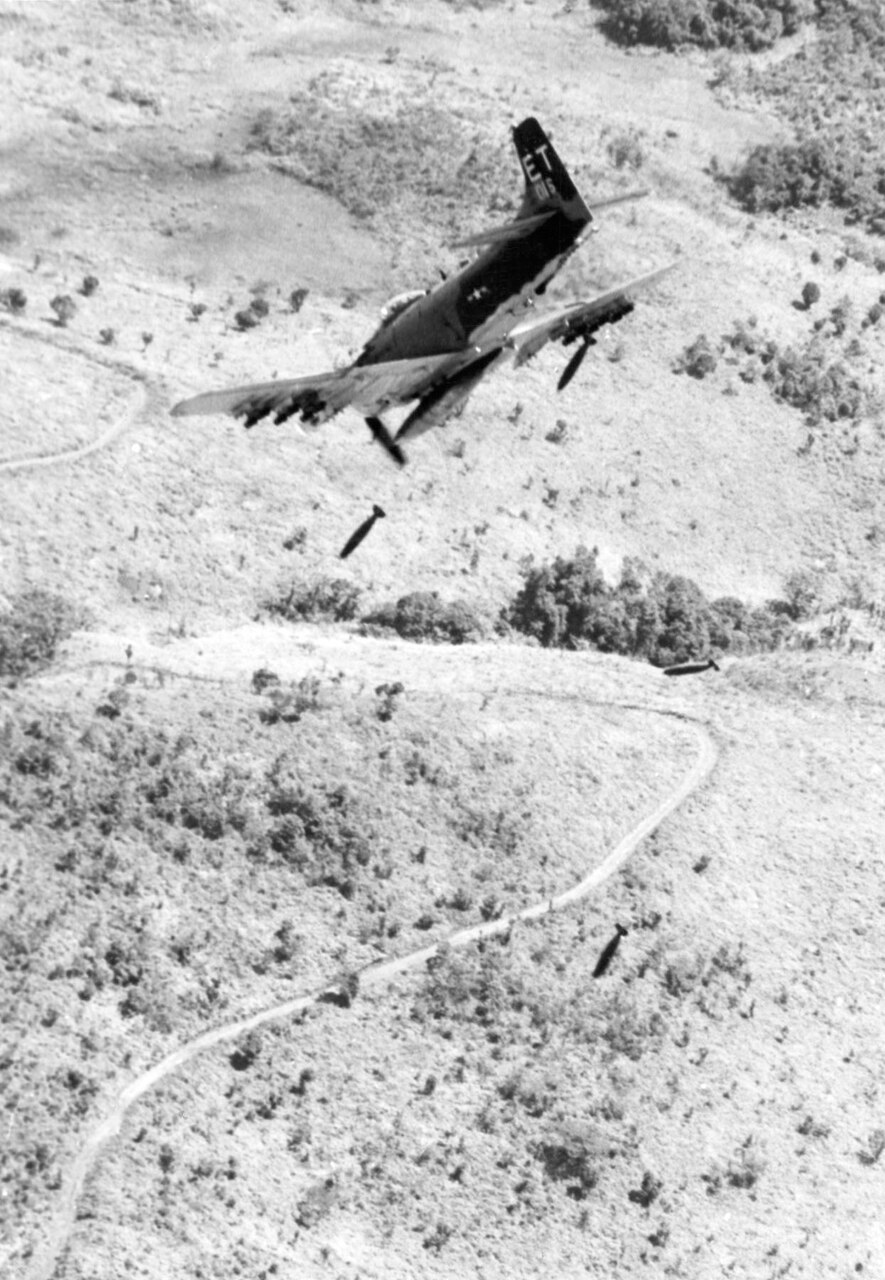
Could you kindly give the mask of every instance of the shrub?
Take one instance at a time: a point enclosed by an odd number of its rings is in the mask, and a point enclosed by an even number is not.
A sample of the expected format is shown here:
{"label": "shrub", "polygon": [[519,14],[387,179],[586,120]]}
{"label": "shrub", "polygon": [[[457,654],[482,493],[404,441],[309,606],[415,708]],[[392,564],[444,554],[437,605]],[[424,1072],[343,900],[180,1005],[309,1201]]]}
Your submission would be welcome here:
{"label": "shrub", "polygon": [[865,1145],[858,1153],[858,1158],[863,1165],[870,1167],[877,1164],[885,1148],[885,1130],[877,1129],[871,1131],[866,1140]]}
{"label": "shrub", "polygon": [[50,306],[56,315],[56,324],[60,327],[66,327],[69,322],[76,314],[77,308],[73,299],[68,295],[58,295],[50,301]]}
{"label": "shrub", "polygon": [[628,129],[616,131],[608,140],[606,150],[608,157],[613,165],[619,170],[627,167],[637,171],[645,161],[645,154],[642,143],[642,133],[634,127]]}
{"label": "shrub", "polygon": [[662,1181],[645,1169],[639,1188],[628,1190],[628,1199],[646,1209],[657,1199],[663,1187]]}
{"label": "shrub", "polygon": [[282,686],[276,676],[271,679],[266,687],[268,703],[259,713],[262,723],[275,724],[281,721],[288,723],[297,723],[307,711],[317,711],[320,707],[320,680],[314,676],[306,676],[288,686]]}
{"label": "shrub", "polygon": [[46,590],[36,588],[24,591],[12,597],[8,609],[0,612],[0,680],[14,682],[49,666],[54,658],[58,644],[86,622],[85,614],[62,597]]}
{"label": "shrub", "polygon": [[684,45],[694,45],[709,49],[724,47],[753,51],[769,48],[781,35],[793,33],[813,12],[813,0],[770,0],[765,4],[747,0],[591,0],[606,15],[601,24],[604,31],[612,40],[625,45],[642,44],[674,50]]}
{"label": "shrub", "polygon": [[456,952],[442,946],[436,955],[427,962],[425,979],[415,998],[412,1015],[420,1020],[444,1024],[475,1024],[499,1040],[519,1039],[524,1029],[523,1015],[531,1017],[535,995],[546,998],[547,993],[537,993],[527,988],[525,978],[508,952],[499,947],[482,952],[470,950]]}
{"label": "shrub", "polygon": [[271,615],[281,617],[288,621],[312,621],[320,619],[331,619],[337,621],[350,621],[357,615],[361,590],[346,579],[324,577],[309,583],[294,583],[286,594],[278,599],[265,602],[262,610]]}
{"label": "shrub", "polygon": [[441,601],[437,592],[415,592],[397,599],[395,604],[387,603],[362,618],[361,630],[364,634],[373,628],[389,629],[408,640],[456,644],[471,643],[482,639],[485,629],[480,617],[469,603],[459,600],[448,602]]}
{"label": "shrub", "polygon": [[0,310],[10,311],[13,314],[20,314],[25,310],[27,303],[27,299],[26,295],[22,289],[13,286],[12,288],[0,290]]}
{"label": "shrub", "polygon": [[552,565],[538,567],[530,566],[524,571],[522,587],[505,613],[507,625],[538,640],[544,647],[569,647],[570,642],[577,639],[591,640],[590,624],[597,616],[609,590],[597,563],[598,551],[579,547],[571,560],[558,556]]}
{"label": "shrub", "polygon": [[[303,873],[310,885],[325,885],[337,889],[346,899],[354,896],[361,870],[370,864],[372,847],[376,842],[376,833],[364,820],[357,803],[344,786],[312,789],[296,778],[290,778],[278,767],[268,774],[271,787],[266,810],[275,819],[269,831],[269,848],[287,865]],[[266,857],[264,849],[252,849],[252,857]]]}
{"label": "shrub", "polygon": [[602,1153],[595,1127],[585,1122],[577,1121],[566,1121],[550,1132],[549,1136],[538,1145],[537,1154],[548,1176],[553,1180],[565,1183],[566,1193],[572,1198],[581,1200],[597,1185],[600,1175],[599,1161]]}
{"label": "shrub", "polygon": [[804,284],[802,291],[802,300],[806,309],[810,309],[813,305],[819,301],[821,294],[820,286],[815,282],[809,281]]}
{"label": "shrub", "polygon": [[865,412],[871,395],[863,381],[844,359],[829,360],[824,339],[813,339],[803,348],[788,347],[782,350],[762,374],[775,397],[806,413],[810,424],[847,418],[853,419]]}
{"label": "shrub", "polygon": [[259,668],[254,671],[252,676],[251,685],[253,692],[260,694],[264,693],[267,688],[273,686],[279,686],[280,682],[279,676],[268,668]]}
{"label": "shrub", "polygon": [[803,411],[810,425],[858,417],[867,412],[874,402],[874,390],[852,364],[861,350],[855,342],[849,342],[833,357],[831,339],[844,337],[852,321],[852,303],[847,297],[837,302],[827,315],[814,322],[814,332],[803,345],[784,347],[761,331],[753,318],[745,322],[737,321],[730,332],[723,335],[723,341],[741,356],[749,357],[739,370],[740,377],[748,383],[762,377],[775,398]]}
{"label": "shrub", "polygon": [[791,617],[796,621],[801,621],[810,618],[815,612],[820,603],[820,597],[816,581],[813,575],[805,571],[797,571],[789,576],[784,585],[786,602],[789,607]]}
{"label": "shrub", "polygon": [[686,347],[674,366],[674,372],[685,372],[697,379],[703,379],[706,375],[715,371],[718,361],[717,354],[706,335],[702,334],[697,337],[695,342]]}
{"label": "shrub", "polygon": [[380,722],[387,722],[391,720],[397,708],[397,699],[405,690],[405,686],[398,681],[391,684],[385,683],[376,687],[375,692],[377,700],[375,710],[375,715]]}
{"label": "shrub", "polygon": [[651,609],[648,614],[651,622],[646,634],[637,638],[652,664],[663,666],[684,661],[708,651],[710,646],[709,606],[701,590],[692,580],[682,576],[660,573],[655,575],[649,594]]}

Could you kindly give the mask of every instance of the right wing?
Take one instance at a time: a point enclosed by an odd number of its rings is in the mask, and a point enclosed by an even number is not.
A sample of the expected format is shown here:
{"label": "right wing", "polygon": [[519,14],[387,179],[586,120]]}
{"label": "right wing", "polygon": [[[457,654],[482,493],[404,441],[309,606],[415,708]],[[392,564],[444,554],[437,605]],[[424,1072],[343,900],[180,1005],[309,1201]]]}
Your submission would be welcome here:
{"label": "right wing", "polygon": [[632,296],[634,292],[655,282],[678,264],[672,263],[612,288],[588,301],[567,305],[537,321],[526,321],[511,331],[506,345],[516,350],[515,365],[519,366],[525,363],[550,341],[561,341],[565,346],[579,338],[589,338],[595,330],[606,324],[614,323],[633,309]]}
{"label": "right wing", "polygon": [[361,365],[352,365],[344,369],[317,375],[205,393],[176,404],[171,412],[173,416],[184,416],[222,413],[244,418],[247,428],[270,414],[278,425],[298,413],[306,425],[319,425],[347,406],[353,406],[365,414],[378,414],[391,404],[403,403],[420,397],[437,378],[442,366],[451,361],[451,355]]}

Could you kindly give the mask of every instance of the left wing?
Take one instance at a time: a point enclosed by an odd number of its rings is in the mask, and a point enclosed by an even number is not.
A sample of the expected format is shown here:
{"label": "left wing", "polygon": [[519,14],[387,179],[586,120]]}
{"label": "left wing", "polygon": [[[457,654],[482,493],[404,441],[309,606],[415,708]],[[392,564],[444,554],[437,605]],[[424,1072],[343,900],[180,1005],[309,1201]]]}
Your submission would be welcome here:
{"label": "left wing", "polygon": [[507,343],[516,353],[514,363],[517,367],[525,363],[550,341],[560,341],[565,345],[582,338],[588,345],[592,343],[592,334],[604,325],[615,323],[633,310],[632,294],[653,283],[675,267],[677,263],[672,263],[620,285],[616,286],[586,302],[571,304],[549,314],[539,321],[525,322],[511,330]]}
{"label": "left wing", "polygon": [[350,404],[365,414],[378,414],[391,404],[403,403],[418,398],[436,382],[445,366],[452,363],[452,354],[352,366],[319,375],[245,386],[222,391],[205,393],[179,403],[171,411],[173,416],[183,416],[222,413],[244,418],[246,427],[250,427],[263,418],[273,414],[274,423],[282,423],[297,413],[306,425],[319,425]]}

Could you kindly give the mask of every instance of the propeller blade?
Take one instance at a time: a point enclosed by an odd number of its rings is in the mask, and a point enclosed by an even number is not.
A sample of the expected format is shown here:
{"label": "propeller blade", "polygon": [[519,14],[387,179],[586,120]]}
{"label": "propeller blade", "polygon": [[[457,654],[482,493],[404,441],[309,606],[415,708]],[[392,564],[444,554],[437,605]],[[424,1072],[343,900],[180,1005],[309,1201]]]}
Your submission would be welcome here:
{"label": "propeller blade", "polygon": [[586,339],[578,348],[570,358],[557,383],[557,391],[562,391],[570,382],[578,371],[586,355],[589,348],[593,343],[592,339]]}

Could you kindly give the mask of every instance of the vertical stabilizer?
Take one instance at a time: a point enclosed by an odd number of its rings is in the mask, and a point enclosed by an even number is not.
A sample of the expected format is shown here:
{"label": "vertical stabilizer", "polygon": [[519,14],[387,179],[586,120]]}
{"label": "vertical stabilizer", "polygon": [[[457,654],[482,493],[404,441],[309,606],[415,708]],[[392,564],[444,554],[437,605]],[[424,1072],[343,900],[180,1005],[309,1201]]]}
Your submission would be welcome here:
{"label": "vertical stabilizer", "polygon": [[592,221],[592,215],[543,129],[535,118],[529,116],[513,129],[513,137],[526,185],[524,198],[518,217],[524,218],[545,212],[561,211],[570,221],[586,224]]}

